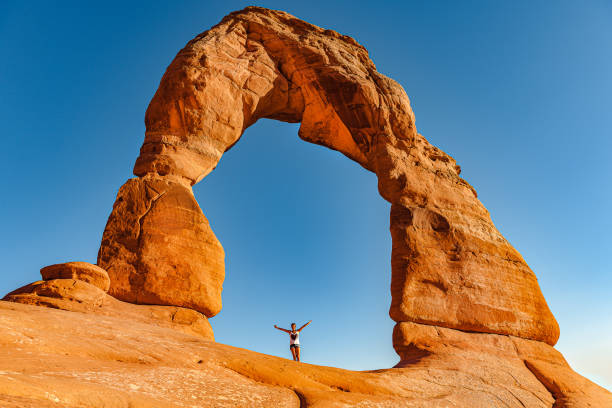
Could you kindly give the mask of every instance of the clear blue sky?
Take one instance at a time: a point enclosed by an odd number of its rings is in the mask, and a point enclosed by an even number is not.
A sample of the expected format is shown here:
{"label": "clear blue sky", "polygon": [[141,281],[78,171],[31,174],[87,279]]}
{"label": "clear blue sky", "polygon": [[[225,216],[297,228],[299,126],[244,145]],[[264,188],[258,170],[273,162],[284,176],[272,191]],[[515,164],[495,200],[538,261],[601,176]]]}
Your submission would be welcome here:
{"label": "clear blue sky", "polygon": [[[538,277],[543,291],[562,328],[558,347],[579,372],[612,389],[611,207],[612,3],[606,1],[416,2],[262,1],[257,5],[282,9],[312,23],[350,35],[367,47],[379,70],[403,85],[411,99],[419,130],[429,141],[455,157],[504,236],[522,253]],[[0,116],[2,128],[0,224],[2,228],[0,293],[38,279],[40,266],[74,260],[95,261],[101,235],[119,186],[129,177],[144,134],[143,114],[167,65],[188,40],[218,22],[226,13],[253,4],[239,1],[122,2],[0,2]],[[271,326],[315,320],[303,334],[304,361],[356,369],[388,367],[398,360],[391,346],[392,321],[388,318],[391,244],[388,229],[388,204],[377,195],[375,176],[339,154],[298,140],[296,125],[262,120],[247,131],[241,142],[223,157],[217,169],[193,190],[227,253],[223,311],[211,321],[218,341],[266,353],[289,357],[286,337]]]}

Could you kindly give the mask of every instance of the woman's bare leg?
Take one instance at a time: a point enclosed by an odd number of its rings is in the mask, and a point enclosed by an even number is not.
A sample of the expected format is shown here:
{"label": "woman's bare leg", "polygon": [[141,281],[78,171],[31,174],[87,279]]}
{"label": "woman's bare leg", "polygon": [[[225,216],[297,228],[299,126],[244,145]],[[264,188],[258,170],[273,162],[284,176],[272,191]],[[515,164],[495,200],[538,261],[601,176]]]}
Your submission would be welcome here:
{"label": "woman's bare leg", "polygon": [[290,348],[292,355],[292,357],[294,361],[298,361],[296,359],[296,348],[292,347]]}
{"label": "woman's bare leg", "polygon": [[295,353],[297,358],[296,361],[300,362],[300,348],[299,346],[295,348],[296,352]]}

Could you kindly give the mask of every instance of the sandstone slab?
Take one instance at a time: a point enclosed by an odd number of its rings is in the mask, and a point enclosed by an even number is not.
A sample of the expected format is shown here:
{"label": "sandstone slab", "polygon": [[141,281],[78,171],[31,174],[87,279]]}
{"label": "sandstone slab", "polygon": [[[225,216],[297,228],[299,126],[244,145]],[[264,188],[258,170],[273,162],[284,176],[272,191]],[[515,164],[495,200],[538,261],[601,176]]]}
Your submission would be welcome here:
{"label": "sandstone slab", "polygon": [[[463,388],[463,396],[454,402],[459,406],[476,406],[473,391],[477,389],[490,394],[489,406],[514,406],[519,402],[528,407],[612,407],[612,394],[573,371],[561,353],[546,343],[509,336],[466,332],[428,325],[403,322],[395,326],[393,339],[394,347],[402,359],[397,366],[411,370],[428,369],[438,385],[452,385]],[[450,375],[448,371],[456,371]]]}
{"label": "sandstone slab", "polygon": [[[38,281],[17,289],[4,296],[4,300],[17,301],[20,299],[32,298],[50,302],[66,302],[70,304],[75,304],[75,308],[80,308],[83,310],[93,310],[102,306],[107,295],[104,291],[95,286],[80,280],[70,279],[54,279],[46,281]],[[22,303],[31,303],[24,300]]]}
{"label": "sandstone slab", "polygon": [[110,284],[110,280],[107,272],[98,266],[85,262],[67,262],[69,263],[64,263],[47,266],[40,270],[43,280],[62,279],[73,279],[83,281],[95,286],[106,292],[109,290]]}
{"label": "sandstone slab", "polygon": [[[93,407],[123,406],[142,407],[299,407],[303,408],[352,407],[398,407],[427,408],[460,407],[488,408],[492,407],[603,408],[612,407],[612,394],[574,373],[555,349],[544,343],[500,335],[470,333],[424,325],[402,323],[395,328],[396,343],[404,347],[398,350],[403,359],[397,368],[360,372],[307,364],[216,343],[175,330],[123,317],[71,312],[0,301],[0,400],[27,402],[32,406]],[[545,364],[555,376],[561,369],[565,373],[562,382],[551,385],[544,379],[547,375]],[[538,372],[532,365],[541,365]]]}
{"label": "sandstone slab", "polygon": [[192,335],[196,335],[210,340],[214,340],[213,330],[207,318],[199,312],[189,309],[171,306],[160,306],[138,305],[122,302],[112,297],[96,286],[80,280],[70,279],[54,279],[47,281],[38,281],[18,289],[6,295],[3,300],[11,302],[103,316],[116,316],[136,322],[143,322],[154,325],[175,329]]}

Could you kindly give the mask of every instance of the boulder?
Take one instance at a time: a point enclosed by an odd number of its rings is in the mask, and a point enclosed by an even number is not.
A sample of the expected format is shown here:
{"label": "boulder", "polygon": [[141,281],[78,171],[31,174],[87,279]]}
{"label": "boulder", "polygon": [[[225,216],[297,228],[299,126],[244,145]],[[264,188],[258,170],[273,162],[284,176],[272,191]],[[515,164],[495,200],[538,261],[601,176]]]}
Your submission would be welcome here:
{"label": "boulder", "polygon": [[83,281],[95,286],[106,292],[109,290],[110,284],[110,280],[107,272],[98,266],[85,262],[67,262],[69,263],[64,263],[47,266],[40,270],[43,280],[62,279],[73,279]]}
{"label": "boulder", "polygon": [[194,197],[190,187],[165,179],[154,177],[129,179],[120,189],[111,215],[107,223],[103,236],[97,263],[108,272],[111,281],[109,294],[118,299],[132,303],[180,306],[198,311],[210,318],[221,310],[221,294],[224,277],[224,251],[214,234]]}

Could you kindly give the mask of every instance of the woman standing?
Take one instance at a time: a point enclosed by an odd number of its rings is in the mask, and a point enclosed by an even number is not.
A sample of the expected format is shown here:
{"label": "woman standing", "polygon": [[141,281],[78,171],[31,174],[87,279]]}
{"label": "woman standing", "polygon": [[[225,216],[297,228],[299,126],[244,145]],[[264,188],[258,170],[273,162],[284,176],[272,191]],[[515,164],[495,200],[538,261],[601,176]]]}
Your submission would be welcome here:
{"label": "woman standing", "polygon": [[289,334],[290,336],[290,349],[294,361],[300,361],[300,348],[299,335],[300,331],[310,324],[313,320],[310,320],[298,329],[296,331],[296,324],[294,323],[291,324],[291,330],[283,329],[274,324],[274,328],[280,330]]}

